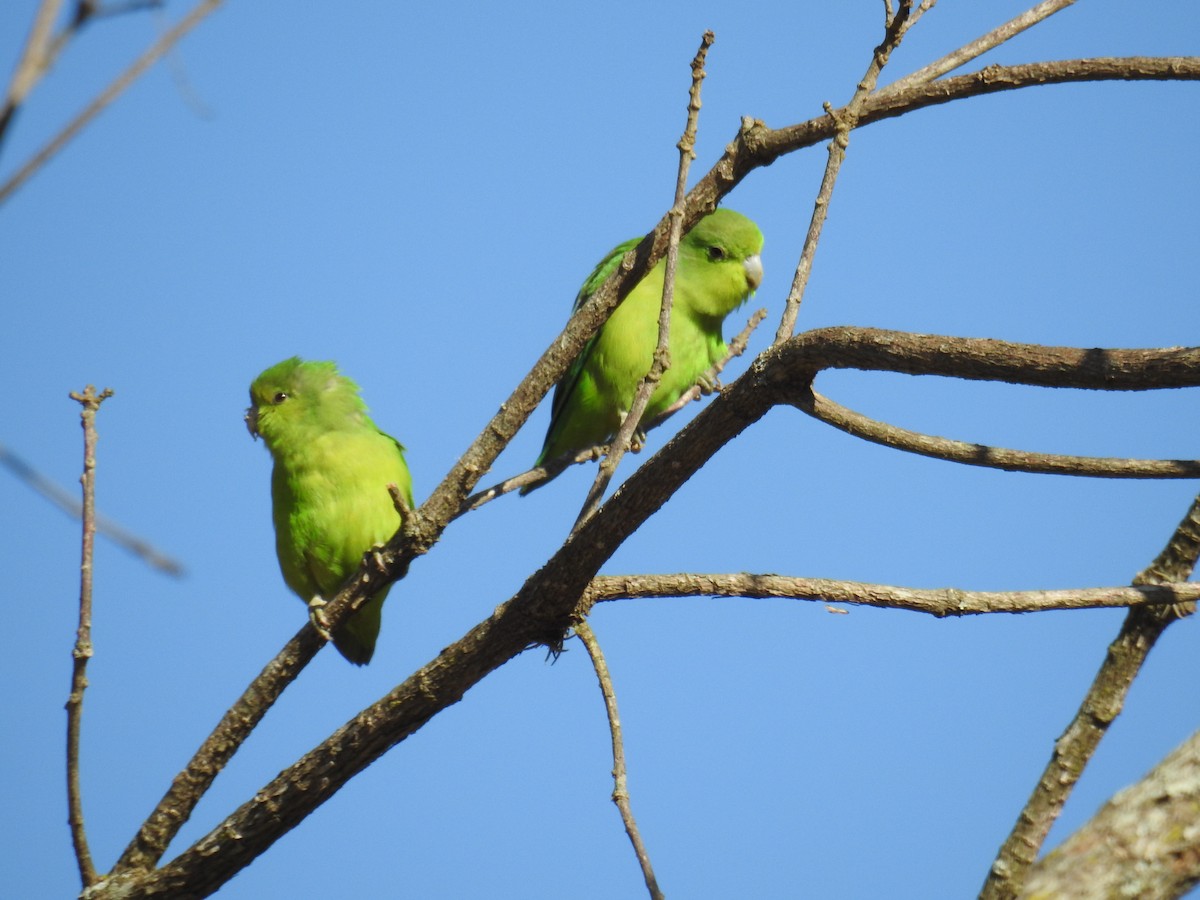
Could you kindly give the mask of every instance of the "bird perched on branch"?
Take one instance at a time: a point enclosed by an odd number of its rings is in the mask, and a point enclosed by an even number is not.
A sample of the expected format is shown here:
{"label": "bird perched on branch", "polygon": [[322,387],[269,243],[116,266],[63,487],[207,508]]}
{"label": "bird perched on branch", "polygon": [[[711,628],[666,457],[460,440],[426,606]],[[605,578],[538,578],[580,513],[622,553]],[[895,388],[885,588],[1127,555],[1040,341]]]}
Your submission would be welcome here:
{"label": "bird perched on branch", "polygon": [[[335,362],[304,361],[294,356],[265,370],[252,382],[245,420],[252,436],[262,438],[274,461],[271,485],[277,557],[286,585],[314,610],[334,596],[371,547],[388,541],[400,527],[400,516],[387,488],[393,483],[412,508],[411,480],[402,445],[372,423],[356,383],[339,373]],[[341,654],[353,664],[364,665],[372,658],[381,622],[381,609],[390,584],[373,595],[364,606],[334,632],[331,638]]]}
{"label": "bird perched on branch", "polygon": [[[762,281],[762,232],[747,216],[728,209],[718,209],[703,218],[680,240],[669,335],[670,365],[652,395],[641,421],[650,422],[669,408],[728,352],[721,333],[724,319],[747,300]],[[656,345],[666,263],[664,258],[637,284],[580,354],[554,391],[551,422],[536,465],[604,443],[616,433],[631,405],[639,382],[649,371]],[[576,298],[574,310],[578,310],[618,266],[624,254],[639,243],[639,238],[624,242],[612,250],[585,281]],[[527,494],[535,485],[521,490]]]}

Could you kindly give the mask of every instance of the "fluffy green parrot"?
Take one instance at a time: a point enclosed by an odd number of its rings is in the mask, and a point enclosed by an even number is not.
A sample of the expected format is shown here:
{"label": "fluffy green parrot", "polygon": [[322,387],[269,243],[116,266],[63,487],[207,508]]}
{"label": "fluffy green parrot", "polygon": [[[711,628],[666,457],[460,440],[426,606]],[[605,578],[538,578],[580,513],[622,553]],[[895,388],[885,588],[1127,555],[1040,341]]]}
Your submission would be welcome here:
{"label": "fluffy green parrot", "polygon": [[[671,364],[651,398],[642,419],[646,423],[666,410],[728,351],[721,332],[724,319],[747,300],[761,282],[763,272],[760,255],[764,237],[755,223],[738,212],[719,208],[699,221],[680,241],[669,340]],[[554,391],[551,422],[537,464],[603,443],[616,433],[631,405],[638,384],[650,368],[656,343],[666,260],[661,260],[622,302],[576,360]],[[611,251],[584,282],[573,307],[577,310],[616,268],[624,254],[642,239],[636,238],[621,244]]]}
{"label": "fluffy green parrot", "polygon": [[[386,486],[395,484],[412,507],[411,480],[402,445],[374,425],[353,381],[339,373],[334,362],[303,361],[294,356],[265,370],[251,385],[246,421],[252,436],[262,438],[274,461],[271,485],[277,556],[286,585],[307,603],[332,598],[371,547],[388,541],[401,523]],[[363,666],[372,658],[381,621],[381,609],[389,588],[383,588],[333,634],[333,642],[341,654],[352,663]]]}

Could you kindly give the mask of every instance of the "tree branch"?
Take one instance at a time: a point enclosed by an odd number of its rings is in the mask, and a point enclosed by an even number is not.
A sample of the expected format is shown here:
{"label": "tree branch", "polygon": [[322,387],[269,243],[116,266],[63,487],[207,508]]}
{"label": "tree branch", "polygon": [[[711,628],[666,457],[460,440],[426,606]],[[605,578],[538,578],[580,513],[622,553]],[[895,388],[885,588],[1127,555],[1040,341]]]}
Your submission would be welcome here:
{"label": "tree branch", "polygon": [[1200,460],[1148,460],[1124,458],[1101,458],[1040,453],[987,446],[918,433],[872,419],[829,400],[814,390],[796,401],[796,407],[817,419],[859,438],[888,447],[948,461],[1009,471],[1091,477],[1150,479],[1200,478]]}
{"label": "tree branch", "polygon": [[827,160],[801,253],[774,342],[781,343],[792,336],[818,244],[825,222],[834,187],[847,151],[851,131],[856,127],[864,106],[892,52],[898,47],[904,35],[925,8],[923,4],[916,17],[912,16],[912,0],[902,0],[898,11],[888,13],[883,41],[873,51],[872,58],[849,103],[836,111],[826,102],[825,109],[837,130],[827,149]]}
{"label": "tree branch", "polygon": [[1133,391],[1200,386],[1200,348],[1122,349],[1055,347],[987,339],[952,337],[846,326],[809,330],[781,346],[770,349],[756,361],[751,371],[763,387],[783,393],[777,402],[798,403],[821,369],[857,369],[867,371],[887,371],[912,375],[930,375],[1058,388]]}
{"label": "tree branch", "polygon": [[594,633],[585,619],[581,618],[575,623],[574,631],[584,645],[593,664],[603,696],[609,725],[612,745],[614,787],[611,799],[618,808],[628,836],[636,854],[650,897],[654,900],[663,900],[664,895],[658,886],[652,865],[632,811],[628,791],[622,732],[615,692],[602,650]]}
{"label": "tree branch", "polygon": [[1196,827],[1197,810],[1200,806],[1200,732],[1195,733],[1157,765],[1144,779],[1116,794],[1084,825],[1032,867],[1020,896],[1084,900],[1091,897],[1182,898],[1200,882],[1200,831]]}
{"label": "tree branch", "polygon": [[1153,585],[1070,589],[993,592],[963,590],[955,588],[921,589],[849,581],[750,573],[716,574],[679,573],[659,575],[597,576],[591,581],[579,603],[579,614],[586,617],[596,603],[616,600],[697,597],[717,597],[757,599],[776,598],[898,609],[929,614],[939,618],[1002,613],[1013,614],[1061,610],[1173,605],[1200,600],[1200,585],[1188,582]]}
{"label": "tree branch", "polygon": [[93,652],[91,637],[94,541],[95,537],[95,487],[96,441],[95,416],[103,402],[114,394],[107,388],[97,394],[93,385],[87,385],[83,393],[73,392],[69,396],[81,405],[81,423],[84,433],[84,457],[82,482],[82,528],[79,621],[74,649],[71,688],[67,703],[67,750],[66,757],[69,822],[75,854],[83,886],[87,887],[97,881],[97,874],[87,841],[79,773],[83,699],[87,685],[86,669]]}
{"label": "tree branch", "polygon": [[166,53],[184,36],[220,4],[223,0],[200,0],[194,8],[178,23],[165,33],[93,100],[65,127],[0,186],[0,205],[4,202],[36,172],[68,143],[108,105]]}
{"label": "tree branch", "polygon": [[[97,512],[95,518],[96,533],[103,535],[153,568],[173,577],[182,577],[185,571],[181,563],[158,550],[147,541],[142,539]],[[41,474],[26,462],[0,443],[0,463],[32,489],[74,518],[80,518],[82,514],[82,504],[66,491]]]}
{"label": "tree branch", "polygon": [[63,0],[43,0],[35,15],[33,25],[10,83],[4,105],[0,112],[0,146],[17,111],[30,92],[53,62],[49,49],[51,45],[51,33]]}
{"label": "tree branch", "polygon": [[119,859],[112,872],[118,874],[136,870],[149,870],[160,860],[172,840],[190,817],[200,799],[207,791],[216,777],[285,689],[299,674],[325,642],[311,623],[306,623],[271,662],[263,669],[226,713],[180,773],[176,775],[163,798],[147,818]]}
{"label": "tree branch", "polygon": [[877,96],[892,95],[911,87],[928,83],[984,54],[1052,15],[1074,4],[1075,0],[1045,0],[1001,26],[932,63],[901,79],[879,90]]}

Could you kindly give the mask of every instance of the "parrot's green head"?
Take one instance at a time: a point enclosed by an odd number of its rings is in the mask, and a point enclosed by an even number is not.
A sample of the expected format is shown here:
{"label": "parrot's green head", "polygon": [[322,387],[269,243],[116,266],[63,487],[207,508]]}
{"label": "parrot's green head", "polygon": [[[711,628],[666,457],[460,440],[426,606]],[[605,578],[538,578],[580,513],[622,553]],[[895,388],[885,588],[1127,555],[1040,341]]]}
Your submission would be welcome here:
{"label": "parrot's green head", "polygon": [[291,357],[265,370],[255,379],[250,388],[250,406],[245,413],[245,422],[253,438],[261,437],[273,454],[289,441],[301,440],[308,434],[361,425],[366,416],[366,408],[358,393],[358,386],[350,379],[338,373],[336,362],[328,361],[304,361],[297,357]]}
{"label": "parrot's green head", "polygon": [[[763,235],[757,225],[744,215],[729,209],[719,208],[699,221],[683,238],[680,245],[681,259],[686,258],[690,267],[710,285],[709,296],[720,299],[720,306],[724,306],[725,298],[736,296],[742,303],[754,292],[762,281],[763,273],[761,258]],[[722,317],[730,312],[730,307],[707,310],[708,314]]]}

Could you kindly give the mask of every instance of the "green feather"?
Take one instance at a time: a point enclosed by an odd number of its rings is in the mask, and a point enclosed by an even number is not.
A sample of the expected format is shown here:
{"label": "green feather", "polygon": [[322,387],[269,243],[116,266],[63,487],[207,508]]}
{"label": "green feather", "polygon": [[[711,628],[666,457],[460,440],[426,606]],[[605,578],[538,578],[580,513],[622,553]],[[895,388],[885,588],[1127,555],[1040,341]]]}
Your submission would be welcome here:
{"label": "green feather", "polygon": [[[391,538],[401,523],[386,485],[395,484],[412,507],[411,480],[402,445],[374,425],[353,381],[339,374],[334,362],[305,362],[294,356],[264,371],[251,385],[247,423],[253,435],[262,437],[274,461],[271,485],[278,560],[286,585],[307,603],[315,598],[330,599],[359,565],[366,550]],[[383,588],[333,634],[334,644],[346,659],[361,666],[371,660],[380,626],[382,605],[389,589]]]}
{"label": "green feather", "polygon": [[[719,209],[700,220],[680,242],[669,339],[671,364],[652,396],[642,419],[647,422],[665,411],[728,351],[721,332],[725,318],[747,300],[761,280],[762,233],[751,220],[733,210]],[[637,385],[650,368],[657,337],[665,267],[662,259],[630,293],[577,358],[555,390],[550,424],[543,447],[535,465],[606,442],[615,434],[632,403]],[[576,299],[574,310],[586,302],[640,239],[633,239],[615,247],[585,281]]]}

